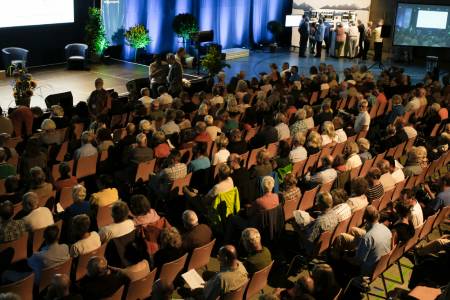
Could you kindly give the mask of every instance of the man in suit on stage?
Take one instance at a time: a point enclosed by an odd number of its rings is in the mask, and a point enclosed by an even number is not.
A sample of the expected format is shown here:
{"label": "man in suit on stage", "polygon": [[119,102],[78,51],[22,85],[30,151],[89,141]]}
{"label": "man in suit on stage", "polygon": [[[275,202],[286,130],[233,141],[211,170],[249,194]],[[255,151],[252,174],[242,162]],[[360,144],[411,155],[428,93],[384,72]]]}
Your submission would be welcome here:
{"label": "man in suit on stage", "polygon": [[303,14],[303,18],[299,25],[299,29],[298,30],[300,34],[300,42],[299,57],[306,57],[305,52],[306,52],[309,35],[309,20],[307,16]]}

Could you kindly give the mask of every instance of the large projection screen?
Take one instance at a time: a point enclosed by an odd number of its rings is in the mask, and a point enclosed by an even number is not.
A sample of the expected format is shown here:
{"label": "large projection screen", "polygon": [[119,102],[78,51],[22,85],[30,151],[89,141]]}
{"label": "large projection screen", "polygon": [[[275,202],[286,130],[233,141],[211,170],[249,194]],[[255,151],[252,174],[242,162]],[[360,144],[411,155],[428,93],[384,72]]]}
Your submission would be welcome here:
{"label": "large projection screen", "polygon": [[45,25],[49,24],[74,23],[74,0],[0,0],[0,28],[22,26]]}
{"label": "large projection screen", "polygon": [[450,6],[446,6],[419,4],[401,3],[398,3],[394,34],[394,45],[401,46],[444,47],[450,47]]}

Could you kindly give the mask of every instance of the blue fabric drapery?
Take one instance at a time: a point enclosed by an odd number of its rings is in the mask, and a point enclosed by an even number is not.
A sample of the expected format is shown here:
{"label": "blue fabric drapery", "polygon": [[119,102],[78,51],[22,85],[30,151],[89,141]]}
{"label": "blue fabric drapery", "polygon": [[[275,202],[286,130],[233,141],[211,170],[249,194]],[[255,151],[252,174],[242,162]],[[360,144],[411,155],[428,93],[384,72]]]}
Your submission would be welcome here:
{"label": "blue fabric drapery", "polygon": [[[172,20],[178,13],[190,13],[196,16],[199,22],[200,30],[214,30],[214,42],[221,44],[224,49],[235,47],[248,47],[255,43],[272,40],[272,36],[267,30],[267,23],[272,20],[283,22],[284,11],[288,5],[289,0],[102,0],[102,9],[107,37],[113,45],[127,45],[123,38],[123,32],[130,27],[139,24],[145,24],[153,41],[146,50],[152,53],[158,53],[170,51],[175,51],[178,47],[182,46],[182,42],[172,30]],[[129,46],[125,46],[124,58],[131,59],[134,55],[134,51]]]}

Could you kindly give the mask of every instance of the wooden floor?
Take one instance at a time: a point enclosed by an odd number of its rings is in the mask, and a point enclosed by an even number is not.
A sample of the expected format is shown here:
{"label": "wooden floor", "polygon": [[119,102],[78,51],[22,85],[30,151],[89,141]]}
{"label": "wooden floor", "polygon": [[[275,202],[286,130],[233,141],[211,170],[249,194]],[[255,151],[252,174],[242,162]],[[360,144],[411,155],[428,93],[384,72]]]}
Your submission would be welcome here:
{"label": "wooden floor", "polygon": [[[30,72],[37,83],[37,87],[31,101],[31,105],[45,108],[45,97],[52,94],[69,91],[72,91],[74,98],[74,105],[80,101],[85,101],[94,87],[94,82],[96,78],[101,77],[104,79],[106,88],[112,88],[119,93],[126,92],[125,84],[130,80],[148,76],[148,66],[120,61],[113,61],[113,63],[106,65],[91,65],[90,71],[81,71],[67,70],[64,64],[50,67],[38,68],[30,68]],[[252,77],[258,77],[259,72],[269,72],[269,63],[277,63],[280,67],[282,63],[287,62],[291,65],[298,65],[300,74],[309,74],[309,68],[313,65],[317,65],[322,62],[329,64],[333,64],[338,73],[342,75],[343,70],[351,65],[361,63],[356,59],[352,60],[346,59],[338,59],[327,57],[321,59],[313,57],[299,58],[297,53],[289,52],[285,50],[281,50],[278,52],[272,53],[260,51],[251,51],[249,57],[242,58],[226,61],[231,67],[225,69],[227,81],[234,75],[241,70],[245,71],[249,80]],[[12,94],[12,77],[5,80],[0,80],[0,106],[4,109],[15,106]],[[407,74],[411,75],[414,82],[418,82],[424,77],[425,69],[423,65],[403,65]],[[372,71],[377,74],[381,71],[375,67]],[[194,70],[185,70],[186,73],[194,73]],[[369,60],[366,64],[371,65]]]}

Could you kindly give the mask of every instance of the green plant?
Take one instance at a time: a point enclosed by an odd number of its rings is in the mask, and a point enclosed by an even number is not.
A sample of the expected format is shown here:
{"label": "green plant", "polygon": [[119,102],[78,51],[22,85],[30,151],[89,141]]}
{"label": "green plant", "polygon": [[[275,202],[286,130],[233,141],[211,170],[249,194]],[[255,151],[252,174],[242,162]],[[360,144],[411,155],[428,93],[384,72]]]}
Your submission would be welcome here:
{"label": "green plant", "polygon": [[15,81],[13,87],[13,95],[16,101],[16,104],[25,104],[29,106],[31,96],[33,95],[33,91],[37,86],[35,81],[33,81],[31,74],[27,73],[25,69],[16,69],[13,73],[14,79]]}
{"label": "green plant", "polygon": [[203,58],[201,61],[201,66],[208,71],[209,76],[214,76],[219,73],[222,69],[226,67],[228,68],[231,66],[222,60],[221,54],[218,49],[217,47],[210,47],[207,53]]}
{"label": "green plant", "polygon": [[269,21],[267,24],[267,30],[273,34],[276,43],[277,41],[278,43],[279,37],[283,31],[283,24],[278,21],[272,20],[274,21]]}
{"label": "green plant", "polygon": [[175,16],[172,25],[174,31],[179,37],[183,38],[183,41],[188,40],[190,37],[192,33],[198,32],[199,28],[197,19],[192,14],[186,13],[182,13]]}
{"label": "green plant", "polygon": [[95,53],[96,55],[101,56],[106,48],[110,45],[106,37],[105,29],[102,15],[100,9],[91,7],[88,12],[88,18],[87,23],[85,27],[86,35],[85,39],[91,53]]}
{"label": "green plant", "polygon": [[146,29],[144,25],[141,24],[130,27],[125,33],[125,38],[130,46],[135,49],[135,59],[136,61],[137,53],[138,49],[144,48],[149,44],[151,43],[151,39],[149,35],[149,31]]}

